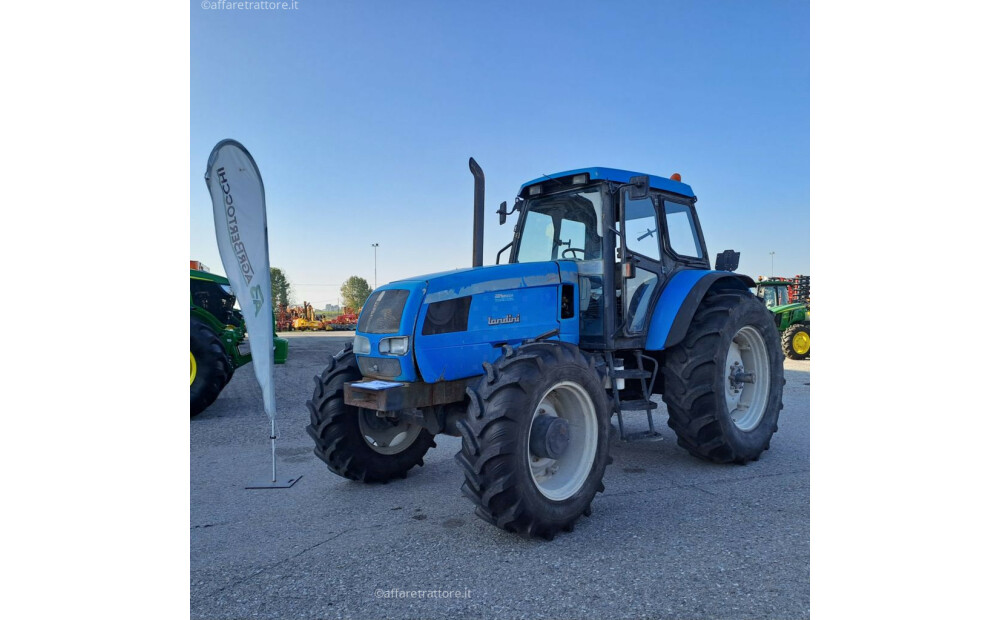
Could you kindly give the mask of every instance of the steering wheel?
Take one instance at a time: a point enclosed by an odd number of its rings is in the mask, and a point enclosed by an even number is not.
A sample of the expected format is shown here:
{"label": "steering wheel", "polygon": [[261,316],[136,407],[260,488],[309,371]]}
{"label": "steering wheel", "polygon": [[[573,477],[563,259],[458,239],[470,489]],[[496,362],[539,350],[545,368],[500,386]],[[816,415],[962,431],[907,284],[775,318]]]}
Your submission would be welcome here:
{"label": "steering wheel", "polygon": [[580,253],[580,254],[585,256],[585,250],[583,249],[570,247],[566,249],[562,252],[562,257],[567,259],[567,253],[574,253],[572,260],[581,260],[576,257],[575,253]]}

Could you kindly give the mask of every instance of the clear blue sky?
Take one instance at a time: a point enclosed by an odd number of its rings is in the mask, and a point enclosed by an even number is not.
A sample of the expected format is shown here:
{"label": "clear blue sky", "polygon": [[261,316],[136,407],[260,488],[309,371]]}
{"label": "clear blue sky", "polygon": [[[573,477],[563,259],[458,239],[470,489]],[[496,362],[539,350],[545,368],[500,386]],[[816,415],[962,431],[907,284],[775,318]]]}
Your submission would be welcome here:
{"label": "clear blue sky", "polygon": [[742,252],[740,271],[754,277],[769,274],[773,250],[776,275],[809,273],[809,7],[806,1],[746,2],[331,2],[300,0],[298,11],[202,10],[200,0],[191,4],[191,255],[222,274],[203,174],[210,150],[221,138],[236,138],[250,150],[260,167],[266,190],[272,266],[284,268],[295,289],[295,298],[320,306],[338,301],[340,284],[352,274],[373,281],[373,243],[378,242],[378,283],[471,264],[472,180],[466,161],[473,155],[485,170],[487,211],[485,245],[488,265],[512,234],[512,222],[501,228],[493,212],[501,200],[511,201],[521,183],[547,173],[588,166],[616,167],[665,176],[678,171],[699,197],[697,206],[711,255],[730,247]]}

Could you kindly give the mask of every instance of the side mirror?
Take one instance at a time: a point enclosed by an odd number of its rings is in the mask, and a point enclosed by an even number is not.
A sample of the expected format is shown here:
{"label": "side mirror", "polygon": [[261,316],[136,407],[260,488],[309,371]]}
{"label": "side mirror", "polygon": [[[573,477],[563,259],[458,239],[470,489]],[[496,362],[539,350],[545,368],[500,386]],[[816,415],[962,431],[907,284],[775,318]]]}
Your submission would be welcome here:
{"label": "side mirror", "polygon": [[503,225],[506,221],[507,216],[510,215],[523,208],[523,199],[518,198],[510,211],[507,211],[507,202],[503,200],[497,212],[499,215],[499,219],[500,225]]}
{"label": "side mirror", "polygon": [[629,199],[633,201],[642,200],[649,196],[650,180],[648,175],[637,176],[631,177],[629,181],[628,194]]}
{"label": "side mirror", "polygon": [[738,268],[740,256],[740,253],[730,249],[717,254],[715,265],[715,270],[720,271],[726,271],[733,272]]}

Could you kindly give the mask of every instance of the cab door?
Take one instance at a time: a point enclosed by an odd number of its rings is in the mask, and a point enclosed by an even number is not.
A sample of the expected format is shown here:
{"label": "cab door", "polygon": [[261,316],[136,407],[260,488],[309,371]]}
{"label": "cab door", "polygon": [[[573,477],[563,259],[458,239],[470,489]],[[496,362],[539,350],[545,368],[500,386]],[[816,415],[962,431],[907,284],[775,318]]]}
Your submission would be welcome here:
{"label": "cab door", "polygon": [[663,254],[663,220],[657,207],[657,198],[654,194],[640,200],[632,199],[623,191],[623,216],[620,222],[622,235],[625,242],[623,271],[619,291],[619,333],[626,338],[644,333],[655,293],[659,290],[664,275]]}
{"label": "cab door", "polygon": [[629,339],[645,336],[656,300],[668,281],[678,272],[691,269],[710,269],[700,228],[692,201],[664,192],[651,191],[649,197],[633,201],[627,194],[621,197],[623,207],[620,227],[625,244],[624,259],[632,265],[624,267],[632,272],[632,277],[621,276],[618,333],[625,339],[620,343],[625,346],[633,344]]}

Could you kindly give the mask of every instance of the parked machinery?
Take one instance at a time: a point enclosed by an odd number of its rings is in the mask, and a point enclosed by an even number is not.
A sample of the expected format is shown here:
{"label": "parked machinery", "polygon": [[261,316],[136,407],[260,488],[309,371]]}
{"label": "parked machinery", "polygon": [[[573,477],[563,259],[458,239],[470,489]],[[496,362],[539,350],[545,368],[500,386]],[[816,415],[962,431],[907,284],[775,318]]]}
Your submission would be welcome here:
{"label": "parked machinery", "polygon": [[810,276],[798,275],[793,278],[773,277],[765,280],[761,275],[757,284],[757,296],[764,301],[765,305],[773,314],[776,326],[781,334],[782,349],[786,357],[798,360],[810,357]]}
{"label": "parked machinery", "polygon": [[324,326],[327,331],[351,331],[355,330],[357,326],[358,316],[356,310],[350,307],[345,307],[342,314],[324,320]]}
{"label": "parked machinery", "polygon": [[296,307],[292,309],[293,320],[292,321],[292,329],[299,331],[317,331],[324,328],[323,322],[317,319],[312,305],[308,302],[303,302],[303,307]]}
{"label": "parked machinery", "polygon": [[[507,531],[546,538],[573,528],[580,515],[589,515],[608,463],[612,415],[625,442],[663,439],[653,426],[654,394],[663,395],[679,445],[697,457],[718,463],[749,463],[768,449],[782,404],[783,364],[777,328],[768,310],[751,294],[752,279],[735,273],[739,253],[720,252],[713,271],[695,208],[695,194],[677,175],[666,178],[607,168],[586,168],[546,176],[524,183],[510,212],[504,202],[498,211],[502,225],[510,214],[518,215],[511,242],[501,250],[495,266],[483,267],[483,171],[470,159],[475,185],[472,268],[411,278],[378,287],[361,310],[356,337],[317,378],[307,430],[315,442],[315,453],[337,475],[365,482],[386,482],[422,463],[438,432],[463,438],[456,459],[464,473],[463,493],[474,503],[476,515]],[[648,430],[626,434],[622,416],[633,411],[645,413]],[[499,265],[500,254],[510,249],[508,264]]]}
{"label": "parked machinery", "polygon": [[[202,263],[191,260],[190,315],[190,416],[195,417],[215,401],[237,368],[250,362],[252,358],[245,340],[246,326],[241,310],[235,308],[236,298],[231,289],[227,278],[210,273]],[[284,363],[288,353],[288,341],[274,337],[274,363]]]}

